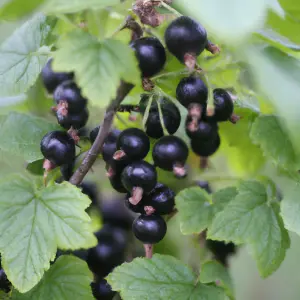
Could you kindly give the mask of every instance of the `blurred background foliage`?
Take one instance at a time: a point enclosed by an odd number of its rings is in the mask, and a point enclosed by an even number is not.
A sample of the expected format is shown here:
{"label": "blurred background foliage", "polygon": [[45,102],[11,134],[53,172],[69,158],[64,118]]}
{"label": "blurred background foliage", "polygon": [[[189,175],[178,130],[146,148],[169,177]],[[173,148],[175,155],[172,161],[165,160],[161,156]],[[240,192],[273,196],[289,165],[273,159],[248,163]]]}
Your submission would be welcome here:
{"label": "blurred background foliage", "polygon": [[[297,160],[295,168],[299,165],[300,140],[298,136],[300,127],[300,0],[254,0],[250,1],[234,0],[175,0],[173,7],[185,14],[191,15],[206,26],[211,40],[221,47],[221,54],[214,56],[207,52],[201,55],[198,62],[206,75],[212,88],[219,87],[231,90],[237,97],[235,112],[242,118],[236,125],[226,123],[221,125],[222,148],[210,160],[209,169],[203,173],[198,169],[199,159],[191,153],[188,164],[189,176],[181,181],[174,179],[166,172],[160,171],[159,178],[177,192],[185,187],[193,185],[196,180],[208,180],[215,190],[234,183],[240,178],[252,178],[258,174],[272,177],[284,194],[295,183],[271,161],[266,159],[260,146],[253,143],[250,137],[251,126],[259,114],[277,113],[282,119],[281,127],[290,138],[296,154]],[[230,271],[235,285],[238,300],[265,299],[263,300],[299,299],[300,288],[298,282],[300,238],[292,234],[292,245],[283,264],[277,272],[267,279],[260,279],[255,263],[245,248],[241,248],[237,256],[232,258]],[[75,24],[85,20],[88,25],[88,30],[101,38],[111,36],[124,20],[127,10],[132,6],[132,1],[125,1],[114,8],[79,12],[75,11],[68,14],[62,9],[58,19],[51,19],[52,33],[49,38],[53,40],[73,30]],[[28,113],[44,118],[55,124],[56,120],[50,111],[53,102],[43,89],[40,79],[24,94],[5,96],[0,92],[0,127],[4,115],[11,112]],[[201,248],[197,237],[185,236],[181,235],[177,218],[175,217],[168,223],[169,227],[166,239],[156,247],[155,251],[176,256],[196,268],[208,254]],[[30,18],[35,10],[45,10],[60,1],[15,0],[13,1],[0,1],[0,43],[4,42],[16,29]],[[153,78],[158,92],[175,99],[175,90],[184,70],[183,66],[170,54],[164,73]],[[0,176],[17,172],[35,176],[27,171],[24,159],[5,147],[0,135]],[[104,164],[99,159],[87,178],[97,183],[102,197],[107,198],[119,197],[111,188],[105,174]],[[87,127],[87,132],[100,123],[107,103],[100,100],[89,104],[90,118]],[[135,122],[130,121],[128,113],[118,113],[114,126],[121,129],[131,126],[142,127],[142,119],[139,115]],[[123,103],[138,104],[142,87],[137,85]],[[157,28],[148,30],[149,34],[159,37],[163,42],[163,35],[168,22]],[[130,34],[127,30],[117,34],[117,38],[127,43],[130,39]],[[36,173],[41,173],[41,161],[34,161],[31,169]],[[101,225],[100,217],[95,211],[93,215],[96,231]],[[185,139],[184,123],[177,134]],[[89,144],[83,141],[81,151],[87,151]],[[186,111],[181,107],[183,124]],[[169,13],[166,9],[162,8],[161,13]]]}

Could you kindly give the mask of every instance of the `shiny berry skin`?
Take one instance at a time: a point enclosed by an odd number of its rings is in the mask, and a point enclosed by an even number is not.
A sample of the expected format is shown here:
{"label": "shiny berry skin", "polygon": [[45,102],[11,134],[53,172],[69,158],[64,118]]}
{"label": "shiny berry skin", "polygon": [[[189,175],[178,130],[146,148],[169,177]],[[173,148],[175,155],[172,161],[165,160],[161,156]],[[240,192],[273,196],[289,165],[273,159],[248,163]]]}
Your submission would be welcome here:
{"label": "shiny berry skin", "polygon": [[144,207],[144,203],[143,199],[136,205],[131,204],[129,200],[130,196],[131,197],[130,193],[127,193],[126,197],[124,201],[126,207],[130,210],[135,213],[141,213],[139,214],[145,213]]}
{"label": "shiny berry skin", "polygon": [[199,187],[203,189],[209,194],[213,193],[212,192],[212,190],[208,182],[206,181],[197,181],[196,183]]}
{"label": "shiny berry skin", "polygon": [[89,116],[88,110],[87,109],[83,109],[81,112],[77,113],[69,113],[68,111],[68,114],[64,116],[58,110],[56,113],[57,120],[60,125],[61,126],[66,129],[70,129],[71,127],[74,129],[79,129],[85,126],[88,120]]}
{"label": "shiny berry skin", "polygon": [[175,203],[175,193],[170,188],[163,184],[159,183],[157,183],[154,189],[142,200],[145,204],[143,205],[152,206],[155,210],[155,214],[163,215],[171,213],[174,209]]}
{"label": "shiny berry skin", "polygon": [[157,215],[146,215],[144,214],[135,219],[132,226],[133,232],[137,239],[138,239],[145,244],[155,244],[159,242],[163,239],[165,235],[167,230],[167,226],[165,221],[161,216]]}
{"label": "shiny berry skin", "polygon": [[179,61],[183,62],[186,54],[191,54],[197,56],[204,50],[207,44],[207,34],[205,28],[200,24],[189,17],[181,16],[170,23],[168,27],[165,32],[165,41],[168,49]]}
{"label": "shiny berry skin", "polygon": [[206,105],[208,96],[208,90],[204,82],[198,77],[194,76],[193,76],[182,78],[178,85],[176,91],[176,96],[178,100],[183,106],[187,108],[193,103],[201,104],[202,105]]}
{"label": "shiny berry skin", "polygon": [[180,164],[184,165],[188,157],[189,152],[188,147],[184,141],[176,136],[164,136],[155,143],[153,150],[152,155],[155,165],[163,170],[172,171],[176,164]]}
{"label": "shiny berry skin", "polygon": [[54,72],[52,68],[52,64],[53,58],[49,59],[45,66],[43,68],[41,74],[42,81],[48,93],[52,94],[57,87],[57,86],[66,81],[72,80],[74,78],[74,74],[73,73],[59,72]]}
{"label": "shiny berry skin", "polygon": [[117,142],[117,149],[121,150],[125,153],[128,158],[135,160],[140,160],[144,158],[148,153],[150,149],[150,141],[147,135],[141,129],[135,128],[129,128],[125,130],[119,135]]}
{"label": "shiny berry skin", "polygon": [[234,109],[234,105],[232,100],[229,94],[223,89],[218,88],[213,91],[214,98],[215,112],[213,119],[217,121],[218,122],[226,121],[230,118],[233,113]]}
{"label": "shiny berry skin", "polygon": [[208,140],[202,140],[192,139],[191,142],[191,147],[193,152],[197,155],[203,157],[208,157],[212,155],[217,151],[219,147],[221,142],[220,140],[220,136],[218,134],[215,138]]}
{"label": "shiny berry skin", "polygon": [[41,144],[41,151],[44,157],[56,166],[60,166],[65,164],[69,164],[73,162],[75,158],[75,143],[71,136],[67,132],[59,131],[53,131],[48,133],[42,138]]}
{"label": "shiny berry skin", "polygon": [[128,192],[132,192],[133,189],[137,187],[142,188],[145,193],[149,193],[155,186],[157,182],[157,174],[156,170],[154,166],[145,161],[137,161],[130,164],[124,169],[122,173],[121,178],[123,185],[127,190]]}
{"label": "shiny berry skin", "polygon": [[116,173],[109,177],[109,180],[111,185],[114,190],[120,193],[127,193],[127,189],[124,186],[121,180],[121,173]]}
{"label": "shiny berry skin", "polygon": [[216,122],[210,121],[212,122],[199,121],[194,129],[193,125],[191,128],[191,121],[189,117],[188,116],[186,123],[186,134],[192,139],[196,139],[207,140],[212,139],[216,137],[218,133],[218,127]]}
{"label": "shiny berry skin", "polygon": [[60,167],[60,169],[62,176],[63,180],[68,181],[69,181],[72,176],[74,172],[73,173],[75,161],[73,161],[73,162],[69,164],[65,164]]}
{"label": "shiny berry skin", "polygon": [[125,232],[110,226],[105,225],[96,235],[98,242],[97,246],[88,250],[87,263],[91,271],[95,273],[99,276],[106,276],[116,266],[120,264],[124,261],[124,257],[126,245],[126,236]]}
{"label": "shiny berry skin", "polygon": [[[112,143],[116,143],[117,140],[121,132],[121,131],[117,129],[112,129],[114,130],[111,130],[105,140],[105,142]],[[95,143],[94,142],[97,136],[100,129],[100,126],[96,126],[90,133],[90,137],[91,143]]]}
{"label": "shiny berry skin", "polygon": [[54,92],[53,97],[56,103],[59,105],[60,101],[64,101],[67,103],[68,107],[67,106],[68,113],[79,113],[86,107],[87,103],[87,99],[85,98],[81,95],[81,91],[75,82],[70,81],[66,81],[58,86]]}
{"label": "shiny berry skin", "polygon": [[166,62],[166,53],[164,47],[158,39],[154,37],[146,37],[135,40],[131,43],[131,47],[135,50],[135,54],[138,61],[141,72],[143,77],[151,77],[160,72],[163,68]]}
{"label": "shiny berry skin", "polygon": [[111,287],[105,279],[99,279],[95,282],[91,282],[91,287],[93,295],[96,300],[112,300],[116,292],[112,291]]}

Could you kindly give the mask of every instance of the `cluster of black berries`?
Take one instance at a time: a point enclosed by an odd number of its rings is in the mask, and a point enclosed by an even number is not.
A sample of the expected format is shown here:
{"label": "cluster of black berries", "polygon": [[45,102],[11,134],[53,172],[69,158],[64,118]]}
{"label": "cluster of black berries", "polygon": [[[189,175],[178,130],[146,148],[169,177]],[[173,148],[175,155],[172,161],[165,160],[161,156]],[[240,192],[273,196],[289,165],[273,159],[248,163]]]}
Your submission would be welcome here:
{"label": "cluster of black berries", "polygon": [[49,94],[53,94],[54,101],[56,105],[53,109],[56,115],[58,123],[64,128],[68,130],[73,129],[77,130],[85,126],[88,120],[89,114],[87,108],[87,99],[82,96],[80,88],[76,84],[73,80],[75,75],[72,73],[54,72],[52,68],[52,59],[50,59],[45,66],[42,71],[41,75],[43,83],[45,87]]}
{"label": "cluster of black berries", "polygon": [[6,293],[10,292],[11,288],[11,284],[9,280],[8,280],[6,275],[2,267],[1,262],[1,256],[0,258],[0,290]]}

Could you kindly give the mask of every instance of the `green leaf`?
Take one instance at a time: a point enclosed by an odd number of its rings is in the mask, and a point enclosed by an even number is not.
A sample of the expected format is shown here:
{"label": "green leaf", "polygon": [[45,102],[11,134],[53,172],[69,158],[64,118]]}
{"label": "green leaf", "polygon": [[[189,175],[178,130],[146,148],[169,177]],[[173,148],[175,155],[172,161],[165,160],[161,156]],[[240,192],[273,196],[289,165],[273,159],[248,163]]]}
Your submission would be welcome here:
{"label": "green leaf", "polygon": [[40,175],[40,176],[44,174],[43,163],[44,163],[44,159],[39,159],[27,164],[26,169],[31,173],[35,175]]}
{"label": "green leaf", "polygon": [[188,267],[178,260],[171,256],[155,254],[152,259],[140,258],[136,258],[130,263],[126,263],[114,269],[112,273],[108,275],[107,279],[113,290],[120,291],[122,299],[127,300],[143,299],[144,300],[171,299],[176,300],[205,300],[209,299],[220,300],[224,300],[225,296],[224,291],[220,288],[199,283],[195,285],[196,276]]}
{"label": "green leaf", "polygon": [[0,229],[1,233],[0,246],[1,256],[4,269],[9,279],[17,290],[23,293],[28,291],[36,285],[42,277],[44,273],[50,266],[49,261],[54,259],[56,252],[58,246],[61,249],[75,249],[92,247],[97,243],[90,227],[90,219],[85,210],[90,204],[89,198],[85,195],[76,187],[66,182],[60,184],[50,185],[43,188],[38,186],[29,179],[16,175],[5,179],[0,182]]}
{"label": "green leaf", "polygon": [[250,135],[253,142],[261,147],[267,157],[271,158],[275,163],[283,167],[293,168],[297,168],[296,163],[296,155],[295,151],[288,134],[287,133],[283,126],[283,122],[278,117],[271,115],[264,115],[258,117],[253,124]]}
{"label": "green leaf", "polygon": [[206,284],[219,282],[219,286],[223,287],[226,291],[227,295],[231,298],[234,299],[234,290],[232,280],[228,271],[223,265],[216,261],[206,261],[201,267],[200,278],[200,282]]}
{"label": "green leaf", "polygon": [[253,255],[256,261],[261,275],[265,277],[271,274],[279,267],[285,256],[286,249],[289,248],[289,235],[283,225],[283,221],[279,215],[279,208],[278,203],[269,203],[265,186],[259,182],[255,181],[242,181],[238,189],[238,194],[225,208],[222,212],[218,213],[208,231],[208,238],[215,240],[223,240],[227,242],[231,241],[237,244],[248,244]]}
{"label": "green leaf", "polygon": [[115,97],[117,89],[119,85],[120,79],[124,79],[128,82],[137,83],[141,80],[133,50],[128,46],[117,40],[109,39],[100,42],[96,38],[85,32],[79,31],[73,31],[59,41],[58,45],[59,49],[54,55],[54,67],[56,70],[75,71],[78,83],[82,89],[85,96],[95,105],[105,107],[111,99]]}
{"label": "green leaf", "polygon": [[256,0],[249,1],[243,0],[229,0],[225,1],[221,0],[175,0],[174,5],[185,12],[186,14],[191,15],[197,19],[207,27],[208,32],[213,32],[225,41],[232,40],[238,41],[238,39],[245,37],[257,29],[263,26],[268,6],[266,1]]}
{"label": "green leaf", "polygon": [[42,68],[47,60],[50,49],[45,44],[47,38],[50,32],[51,28],[48,24],[45,16],[38,15],[25,23],[12,34],[8,39],[4,41],[0,47],[0,53],[1,57],[0,66],[0,83],[1,85],[0,96],[13,96],[21,94],[25,92],[34,84],[38,77]]}
{"label": "green leaf", "polygon": [[51,123],[44,119],[28,115],[17,113],[11,113],[3,117],[0,128],[0,149],[22,157],[26,160],[31,162],[39,159],[43,158],[40,149],[40,143],[43,136],[50,131],[54,130],[59,128],[58,125]]}
{"label": "green leaf", "polygon": [[225,188],[220,190],[211,197],[207,192],[199,187],[193,187],[182,190],[176,197],[176,206],[178,210],[178,215],[180,222],[180,229],[183,234],[188,234],[199,233],[206,229],[211,223],[216,213],[222,210],[227,204],[231,200],[236,196],[237,192],[234,187]]}
{"label": "green leaf", "polygon": [[42,279],[37,286],[27,293],[23,294],[20,293],[15,290],[13,291],[12,300],[84,300],[94,300],[90,286],[90,282],[92,281],[92,274],[89,270],[87,264],[82,260],[76,257],[70,256],[60,256],[51,268],[47,271]]}
{"label": "green leaf", "polygon": [[0,18],[2,19],[9,20],[18,18],[23,17],[32,12],[45,1],[43,0],[29,0],[25,1],[21,0],[9,0],[5,2],[5,3],[0,9]]}
{"label": "green leaf", "polygon": [[48,13],[54,14],[61,13],[74,13],[79,12],[85,10],[97,10],[102,9],[109,6],[113,6],[118,4],[122,1],[118,0],[83,0],[85,1],[79,0],[48,0],[48,1],[44,9],[45,12]]}

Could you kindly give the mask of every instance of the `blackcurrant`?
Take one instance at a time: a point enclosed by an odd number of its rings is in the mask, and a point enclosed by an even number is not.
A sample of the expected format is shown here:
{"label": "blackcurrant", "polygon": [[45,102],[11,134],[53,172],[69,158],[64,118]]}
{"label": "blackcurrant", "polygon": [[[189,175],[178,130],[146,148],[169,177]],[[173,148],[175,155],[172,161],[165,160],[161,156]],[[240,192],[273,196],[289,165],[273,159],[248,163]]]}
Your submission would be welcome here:
{"label": "blackcurrant", "polygon": [[[129,158],[133,160],[139,160],[145,158],[148,153],[150,149],[150,141],[148,137],[141,129],[135,128],[129,128],[125,130],[119,135],[117,142],[117,148],[122,151],[120,153],[121,157],[125,155]],[[118,156],[116,159],[114,155],[114,157],[116,160],[120,158]]]}
{"label": "blackcurrant", "polygon": [[4,291],[5,293],[9,293],[11,289],[11,284],[6,275],[3,269],[1,267],[0,269],[0,290]]}
{"label": "blackcurrant", "polygon": [[60,113],[60,111],[57,111],[56,114],[57,120],[58,122],[62,127],[66,129],[70,129],[71,127],[74,129],[79,129],[85,126],[88,120],[89,116],[88,110],[86,108],[81,111],[82,112],[76,113],[71,113],[69,112],[65,115]]}
{"label": "blackcurrant", "polygon": [[105,276],[116,266],[120,264],[124,261],[124,256],[126,245],[126,235],[121,231],[110,226],[104,226],[96,235],[98,242],[97,246],[88,250],[87,263],[91,271],[95,273],[99,276]]}
{"label": "blackcurrant", "polygon": [[122,173],[121,178],[123,185],[132,196],[130,199],[130,202],[135,205],[142,199],[143,193],[149,193],[155,186],[157,182],[157,174],[156,170],[154,166],[145,161],[137,161],[130,164],[124,169]]}
{"label": "blackcurrant", "polygon": [[164,136],[155,143],[153,150],[152,155],[154,163],[156,166],[164,170],[171,171],[173,170],[174,174],[179,177],[182,177],[186,175],[186,173],[184,169],[184,165],[188,157],[189,152],[188,147],[183,140],[176,136]]}
{"label": "blackcurrant", "polygon": [[60,256],[65,255],[72,255],[77,257],[84,261],[88,260],[87,259],[88,250],[86,249],[81,249],[72,251],[70,250],[64,250],[58,249],[56,253],[56,255],[55,260],[59,258]]}
{"label": "blackcurrant", "polygon": [[208,90],[204,82],[198,77],[194,76],[193,76],[182,78],[178,85],[176,91],[176,96],[178,100],[184,107],[188,108],[192,104],[201,104],[204,108],[207,102],[208,94]]}
{"label": "blackcurrant", "polygon": [[[114,129],[110,131],[105,140],[105,142],[110,143],[116,143],[117,140],[121,132],[121,131],[117,129]],[[97,136],[100,129],[100,126],[96,126],[90,133],[90,137],[91,143],[95,143],[94,142]]]}
{"label": "blackcurrant", "polygon": [[75,158],[75,143],[71,136],[67,132],[59,131],[53,131],[46,134],[42,139],[40,146],[43,156],[56,166],[60,166],[65,164],[69,164],[73,162]]}
{"label": "blackcurrant", "polygon": [[208,182],[206,181],[197,181],[196,183],[199,187],[203,189],[209,194],[213,193],[212,192],[212,190]]}
{"label": "blackcurrant", "polygon": [[145,197],[141,202],[145,203],[144,205],[153,207],[155,210],[155,214],[163,215],[168,214],[169,214],[174,210],[175,202],[175,193],[170,188],[163,184],[159,183],[157,183],[154,189],[147,195]]}
{"label": "blackcurrant", "polygon": [[207,34],[205,28],[200,24],[189,17],[185,16],[181,16],[170,23],[168,27],[165,32],[165,41],[168,49],[179,61],[184,62],[186,54],[190,54],[196,57],[204,50],[207,44]]}
{"label": "blackcurrant", "polygon": [[134,205],[129,201],[129,200],[131,196],[130,192],[129,194],[128,192],[125,199],[125,206],[130,210],[135,213],[145,213],[144,207],[144,203],[143,198],[138,204]]}
{"label": "blackcurrant", "polygon": [[226,243],[222,241],[220,241],[206,240],[206,246],[212,253],[213,254],[215,259],[225,266],[228,266],[228,260],[230,256],[236,253],[236,245],[230,242],[231,243]]}
{"label": "blackcurrant", "polygon": [[60,167],[61,172],[63,180],[68,181],[69,181],[72,176],[74,172],[73,172],[75,161],[73,161],[73,162],[69,164],[65,164]]}
{"label": "blackcurrant", "polygon": [[66,81],[58,86],[54,92],[53,97],[56,103],[59,104],[62,102],[64,103],[67,109],[68,113],[79,113],[86,107],[87,103],[87,99],[82,96],[80,88],[77,86],[75,82],[70,81]]}
{"label": "blackcurrant", "polygon": [[102,218],[103,223],[113,225],[111,226],[119,227],[125,229],[131,229],[133,220],[131,215],[124,205],[123,198],[122,199],[106,200],[101,202],[100,207]]}
{"label": "blackcurrant", "polygon": [[218,134],[215,138],[207,140],[203,140],[193,139],[191,141],[191,147],[193,152],[199,156],[204,157],[208,157],[212,155],[217,151],[219,147],[221,142],[220,137]]}
{"label": "blackcurrant", "polygon": [[82,193],[88,196],[92,202],[92,204],[97,205],[99,200],[98,197],[99,193],[97,187],[97,186],[94,182],[88,181],[83,181],[80,186]]}
{"label": "blackcurrant", "polygon": [[116,292],[112,291],[111,287],[107,282],[105,279],[99,279],[95,282],[92,282],[91,285],[92,292],[95,299],[98,300],[112,300]]}
{"label": "blackcurrant", "polygon": [[213,118],[215,120],[218,122],[226,121],[230,118],[233,113],[234,109],[234,105],[230,95],[228,94],[226,90],[218,88],[213,91],[214,98],[215,112]]}
{"label": "blackcurrant", "polygon": [[216,137],[218,133],[218,128],[217,123],[212,121],[210,122],[201,121],[197,122],[192,121],[189,117],[187,117],[186,124],[186,134],[192,139],[207,140],[212,139]]}
{"label": "blackcurrant", "polygon": [[143,214],[136,218],[132,226],[133,232],[137,239],[138,239],[145,244],[155,244],[161,241],[164,237],[167,231],[167,226],[165,221],[161,216],[157,215],[147,215]]}
{"label": "blackcurrant", "polygon": [[166,62],[166,53],[164,48],[160,41],[156,38],[152,37],[145,37],[136,40],[131,43],[131,47],[135,50],[135,54],[138,61],[141,72],[143,77],[150,77],[160,72],[163,68]]}
{"label": "blackcurrant", "polygon": [[41,77],[44,85],[48,92],[48,93],[52,94],[57,87],[59,85],[65,81],[68,81],[73,79],[74,75],[73,73],[59,72],[54,72],[52,68],[52,64],[53,58],[49,59],[45,66],[43,68],[41,73]]}
{"label": "blackcurrant", "polygon": [[123,186],[123,184],[121,180],[121,174],[119,173],[115,173],[110,176],[109,175],[109,180],[111,185],[114,190],[120,193],[127,193],[127,189]]}

